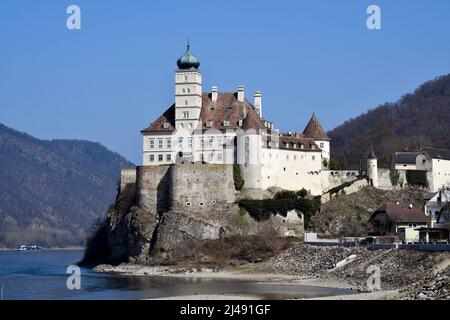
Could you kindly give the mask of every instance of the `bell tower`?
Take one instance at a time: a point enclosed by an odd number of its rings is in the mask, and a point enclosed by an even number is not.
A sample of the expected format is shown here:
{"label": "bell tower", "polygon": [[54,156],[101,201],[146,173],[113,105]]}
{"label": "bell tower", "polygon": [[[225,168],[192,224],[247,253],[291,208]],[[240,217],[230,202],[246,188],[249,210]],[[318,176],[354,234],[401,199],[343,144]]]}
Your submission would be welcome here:
{"label": "bell tower", "polygon": [[176,129],[195,129],[199,124],[200,114],[202,106],[202,74],[199,69],[200,62],[191,52],[189,43],[188,42],[186,51],[183,56],[178,59],[177,64],[178,68],[175,72],[175,121]]}

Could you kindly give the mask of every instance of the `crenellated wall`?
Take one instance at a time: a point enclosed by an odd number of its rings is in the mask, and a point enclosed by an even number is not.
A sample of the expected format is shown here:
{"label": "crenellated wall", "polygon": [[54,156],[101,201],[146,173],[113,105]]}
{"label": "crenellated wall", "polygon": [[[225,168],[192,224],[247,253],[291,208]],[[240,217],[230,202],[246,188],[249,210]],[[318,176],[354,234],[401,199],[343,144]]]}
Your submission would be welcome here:
{"label": "crenellated wall", "polygon": [[[172,165],[150,166],[143,166],[137,167],[134,173],[136,185],[137,204],[139,208],[158,213],[163,213],[171,210],[180,212],[207,213],[228,207],[236,201],[233,174],[233,166],[229,165],[181,164],[174,164]],[[128,183],[134,182],[132,170],[127,169],[122,171],[121,190]]]}
{"label": "crenellated wall", "polygon": [[121,169],[120,188],[120,192],[123,192],[126,185],[129,184],[135,184],[136,182],[136,168],[123,168]]}
{"label": "crenellated wall", "polygon": [[181,165],[173,165],[171,172],[171,209],[178,211],[187,211],[200,213],[203,212],[208,212],[235,202],[235,190],[233,176],[233,167],[230,165],[222,165],[186,164]]}
{"label": "crenellated wall", "polygon": [[136,187],[138,207],[142,208],[142,209],[157,213],[162,213],[168,210],[170,206],[170,197],[171,179],[170,174],[171,166],[167,165],[168,166],[143,166],[137,167],[136,178]]}
{"label": "crenellated wall", "polygon": [[353,171],[333,170],[322,170],[320,174],[321,174],[321,178],[322,190],[324,194],[328,191],[345,183],[353,181],[358,179],[359,173],[358,171]]}

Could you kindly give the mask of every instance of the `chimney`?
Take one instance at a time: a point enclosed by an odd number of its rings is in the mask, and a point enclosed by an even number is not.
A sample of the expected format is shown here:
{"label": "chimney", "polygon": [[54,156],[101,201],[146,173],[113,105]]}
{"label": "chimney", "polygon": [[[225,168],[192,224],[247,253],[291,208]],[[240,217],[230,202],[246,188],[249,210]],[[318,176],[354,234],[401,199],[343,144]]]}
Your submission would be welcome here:
{"label": "chimney", "polygon": [[244,86],[240,85],[239,87],[238,85],[237,92],[237,99],[239,102],[243,102],[244,100],[245,95],[244,92]]}
{"label": "chimney", "polygon": [[254,105],[257,112],[260,117],[262,118],[262,96],[260,91],[259,90],[255,92],[254,97]]}
{"label": "chimney", "polygon": [[213,86],[212,89],[212,93],[211,97],[212,99],[212,103],[216,103],[217,102],[218,94],[218,88],[217,86]]}

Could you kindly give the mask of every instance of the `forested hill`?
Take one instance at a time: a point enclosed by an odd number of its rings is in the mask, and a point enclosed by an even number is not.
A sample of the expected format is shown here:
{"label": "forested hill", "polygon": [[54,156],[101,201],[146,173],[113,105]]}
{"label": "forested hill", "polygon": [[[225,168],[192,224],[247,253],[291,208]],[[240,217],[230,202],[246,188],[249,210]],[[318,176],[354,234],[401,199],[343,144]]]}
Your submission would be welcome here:
{"label": "forested hill", "polygon": [[364,168],[366,158],[372,144],[379,161],[379,166],[389,167],[392,154],[396,151],[416,151],[422,146],[428,146],[446,148],[450,148],[450,75],[446,75],[421,85],[414,93],[405,95],[397,103],[387,103],[367,112],[354,119],[349,120],[328,133],[332,140],[331,147],[332,156],[348,169],[355,169]]}
{"label": "forested hill", "polygon": [[86,141],[70,140],[43,141],[0,124],[0,246],[14,247],[20,244],[36,243],[42,246],[59,246],[82,245],[87,232],[96,218],[104,216],[108,206],[115,198],[121,167],[134,165],[120,155],[109,150],[100,144]]}

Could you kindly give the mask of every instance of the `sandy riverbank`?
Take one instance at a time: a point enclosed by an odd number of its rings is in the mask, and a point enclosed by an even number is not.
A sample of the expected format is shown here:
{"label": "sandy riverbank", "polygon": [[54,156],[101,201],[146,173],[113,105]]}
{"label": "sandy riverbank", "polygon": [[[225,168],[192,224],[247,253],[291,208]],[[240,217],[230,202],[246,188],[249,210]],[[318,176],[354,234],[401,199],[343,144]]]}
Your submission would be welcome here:
{"label": "sandy riverbank", "polygon": [[[132,265],[122,265],[118,266],[102,265],[95,268],[94,271],[118,274],[128,276],[151,276],[206,279],[221,280],[252,281],[256,284],[261,283],[278,285],[306,286],[339,289],[348,289],[355,290],[355,288],[344,282],[330,279],[308,278],[303,278],[296,276],[270,273],[248,272],[229,270],[215,271],[208,269],[188,271],[159,266],[155,267]],[[154,300],[259,300],[260,297],[253,295],[242,295],[210,294],[206,295],[201,294],[197,295],[185,295],[159,298]],[[379,291],[379,292],[323,297],[309,299],[312,300],[375,300],[394,299],[398,291]]]}

